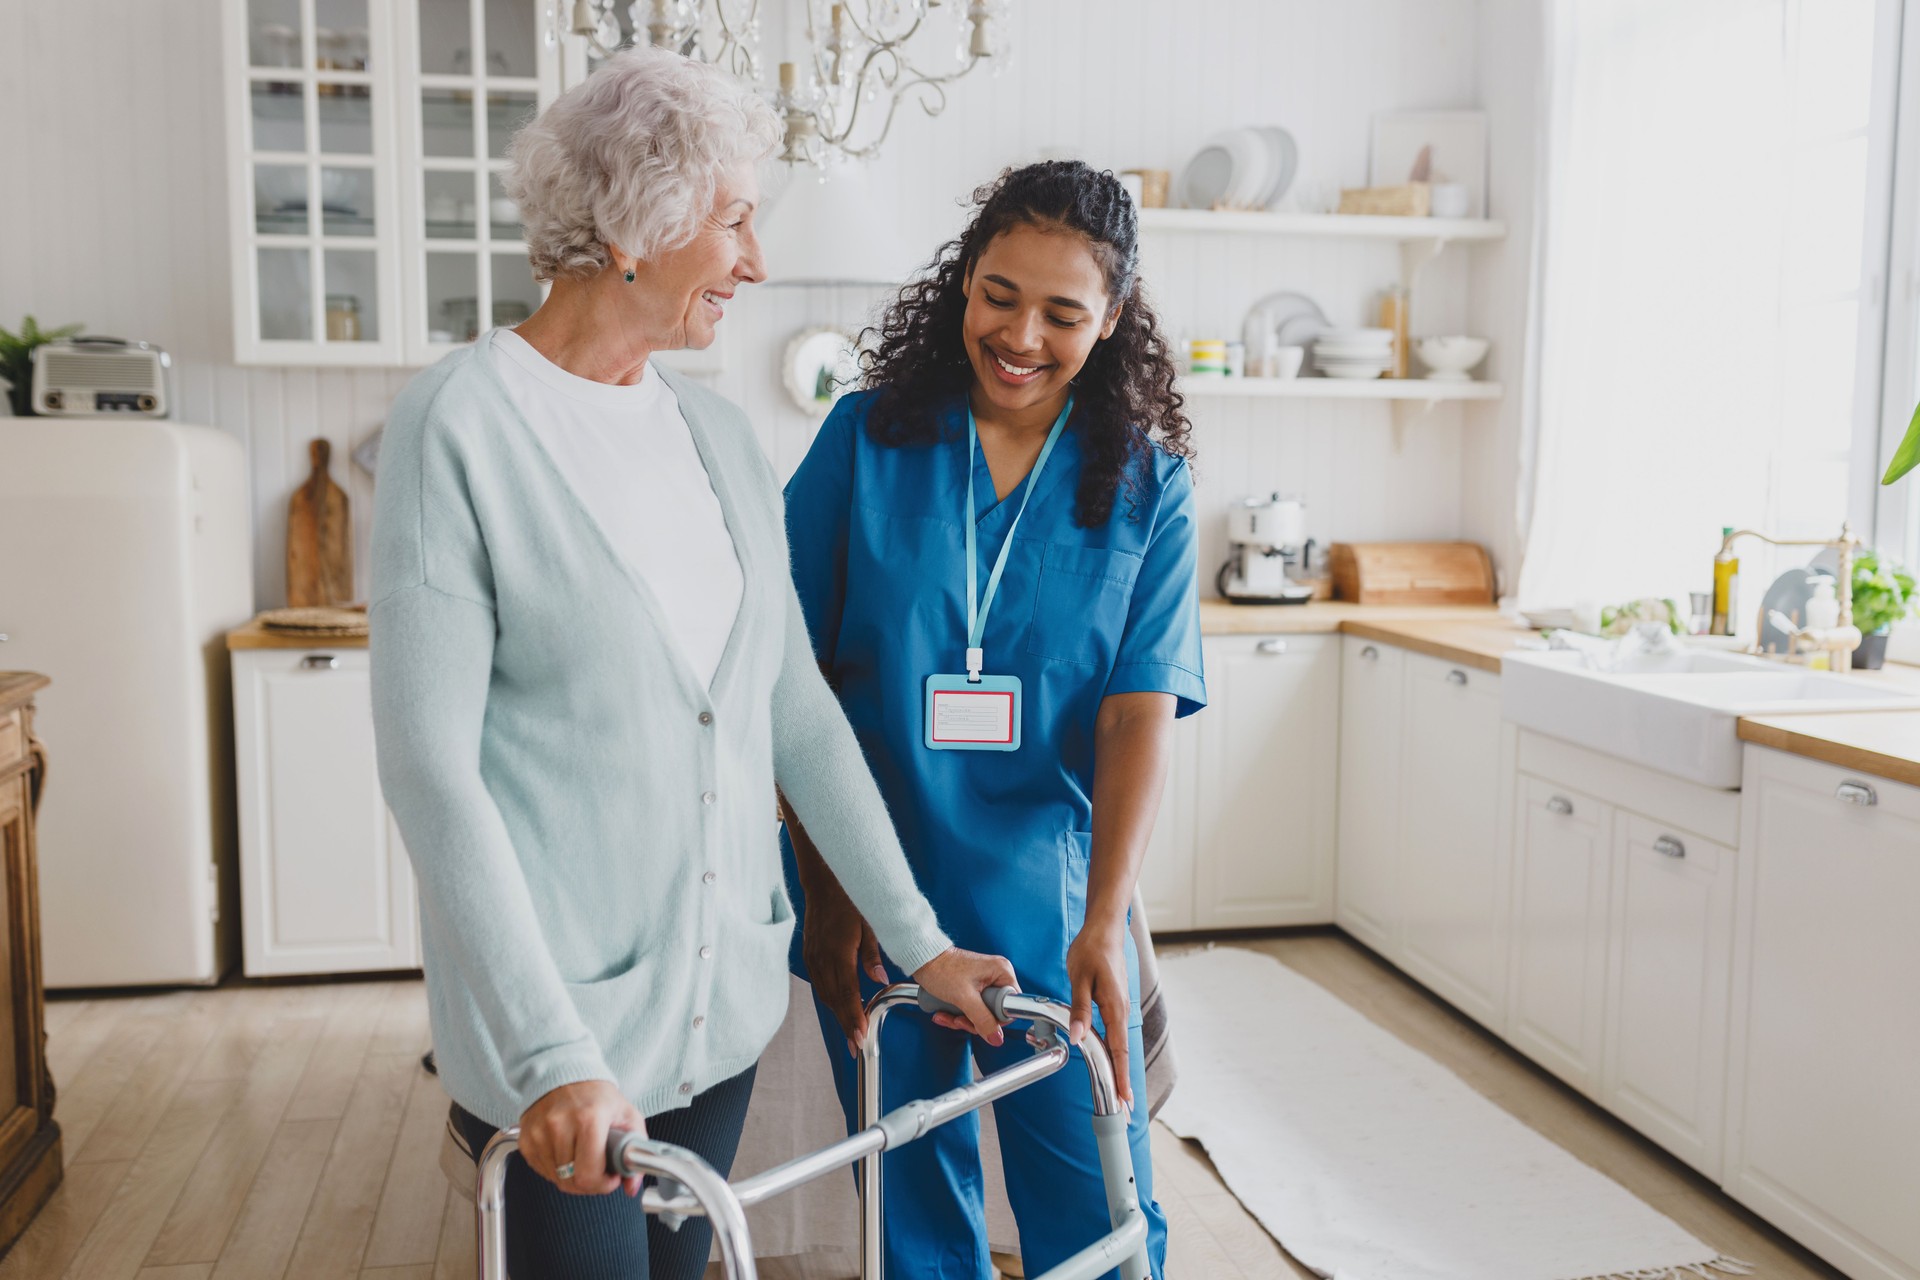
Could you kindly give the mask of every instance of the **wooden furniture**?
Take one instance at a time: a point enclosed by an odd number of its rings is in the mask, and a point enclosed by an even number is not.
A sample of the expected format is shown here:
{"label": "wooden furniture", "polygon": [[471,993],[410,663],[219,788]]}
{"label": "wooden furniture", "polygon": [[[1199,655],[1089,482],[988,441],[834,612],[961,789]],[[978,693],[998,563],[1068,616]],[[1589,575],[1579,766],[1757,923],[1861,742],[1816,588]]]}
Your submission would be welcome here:
{"label": "wooden furniture", "polygon": [[55,1091],[46,1066],[38,906],[35,815],[46,777],[46,755],[32,732],[33,695],[50,682],[30,673],[0,672],[0,919],[4,919],[5,935],[0,941],[0,1253],[14,1242],[62,1179],[61,1133],[53,1117]]}
{"label": "wooden furniture", "polygon": [[1486,550],[1478,544],[1467,542],[1333,544],[1328,555],[1337,599],[1368,605],[1492,605],[1495,588],[1493,568]]}

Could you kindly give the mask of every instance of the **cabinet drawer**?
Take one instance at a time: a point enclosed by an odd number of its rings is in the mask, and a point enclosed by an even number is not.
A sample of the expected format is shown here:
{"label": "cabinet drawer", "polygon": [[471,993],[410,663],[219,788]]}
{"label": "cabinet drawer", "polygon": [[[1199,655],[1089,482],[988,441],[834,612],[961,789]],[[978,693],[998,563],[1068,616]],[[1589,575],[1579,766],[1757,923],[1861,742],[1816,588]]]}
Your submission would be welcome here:
{"label": "cabinet drawer", "polygon": [[22,713],[18,709],[0,714],[0,773],[5,771],[26,755],[26,744]]}

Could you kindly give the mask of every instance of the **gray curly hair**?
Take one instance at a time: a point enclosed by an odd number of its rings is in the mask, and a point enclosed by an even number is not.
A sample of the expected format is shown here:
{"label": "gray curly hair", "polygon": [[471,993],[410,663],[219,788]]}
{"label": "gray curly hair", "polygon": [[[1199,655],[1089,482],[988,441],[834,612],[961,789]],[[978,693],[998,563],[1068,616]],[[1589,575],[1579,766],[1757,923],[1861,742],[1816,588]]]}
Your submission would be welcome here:
{"label": "gray curly hair", "polygon": [[689,242],[711,208],[719,178],[729,167],[769,155],[781,132],[773,111],[749,85],[718,68],[659,48],[633,48],[617,54],[579,85],[563,94],[517,133],[509,146],[505,191],[518,205],[536,279],[592,275],[608,266],[610,244],[644,261]]}

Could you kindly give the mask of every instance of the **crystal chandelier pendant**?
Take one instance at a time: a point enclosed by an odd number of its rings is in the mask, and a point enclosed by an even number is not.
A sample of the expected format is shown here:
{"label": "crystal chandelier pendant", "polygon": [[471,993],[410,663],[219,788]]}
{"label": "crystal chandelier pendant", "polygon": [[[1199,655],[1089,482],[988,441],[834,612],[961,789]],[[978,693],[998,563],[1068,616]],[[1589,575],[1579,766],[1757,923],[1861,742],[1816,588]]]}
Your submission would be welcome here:
{"label": "crystal chandelier pendant", "polygon": [[[940,116],[947,103],[946,87],[984,64],[997,74],[1007,59],[1001,25],[1009,0],[800,0],[807,51],[801,62],[783,62],[771,101],[785,128],[780,159],[824,168],[829,160],[872,159],[887,136],[902,104],[913,102],[928,116]],[[667,48],[720,66],[752,84],[762,83],[758,52],[761,0],[634,0],[626,7],[624,26],[615,15],[616,0],[572,0],[569,34],[584,41],[591,57],[604,59],[628,43]],[[924,66],[915,55],[945,45],[944,29],[959,35],[948,65]],[[567,0],[550,0],[549,40],[559,31],[553,6]]]}

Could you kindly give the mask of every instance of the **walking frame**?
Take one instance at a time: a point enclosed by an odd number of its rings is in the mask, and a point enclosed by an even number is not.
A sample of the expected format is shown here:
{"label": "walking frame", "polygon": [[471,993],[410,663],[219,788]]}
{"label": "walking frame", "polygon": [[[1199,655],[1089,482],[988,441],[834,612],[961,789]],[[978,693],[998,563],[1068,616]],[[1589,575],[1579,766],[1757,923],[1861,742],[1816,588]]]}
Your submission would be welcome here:
{"label": "walking frame", "polygon": [[[1027,1022],[1034,1056],[934,1098],[911,1101],[881,1116],[880,1030],[891,1010],[910,1004],[925,1012],[960,1013],[913,983],[888,986],[867,1002],[868,1032],[859,1053],[857,1131],[841,1141],[731,1184],[700,1156],[687,1149],[619,1129],[609,1134],[608,1167],[612,1174],[652,1178],[642,1193],[643,1208],[674,1227],[694,1216],[710,1219],[727,1280],[758,1280],[744,1209],[858,1162],[861,1209],[860,1260],[862,1280],[884,1280],[882,1155],[1057,1071],[1069,1061],[1067,1005],[997,987],[982,993],[988,1008],[1001,1023]],[[1088,1034],[1079,1046],[1091,1081],[1094,1129],[1112,1230],[1035,1280],[1093,1280],[1118,1266],[1122,1280],[1148,1280],[1147,1225],[1139,1204],[1128,1136],[1128,1116],[1116,1092],[1110,1057],[1098,1036]],[[481,1280],[507,1280],[504,1192],[508,1159],[517,1148],[518,1127],[498,1132],[479,1157],[476,1190],[479,1273]]]}

